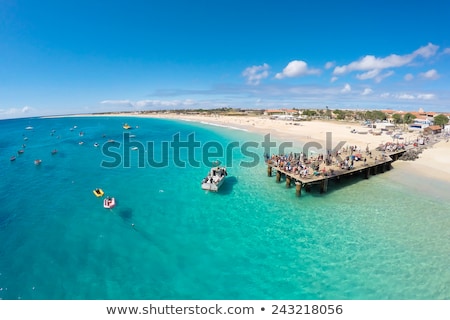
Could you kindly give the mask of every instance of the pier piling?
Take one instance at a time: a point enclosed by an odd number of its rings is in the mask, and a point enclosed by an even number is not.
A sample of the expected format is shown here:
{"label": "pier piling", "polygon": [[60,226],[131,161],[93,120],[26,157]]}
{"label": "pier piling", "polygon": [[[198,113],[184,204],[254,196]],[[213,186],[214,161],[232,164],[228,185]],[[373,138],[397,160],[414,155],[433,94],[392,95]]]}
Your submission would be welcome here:
{"label": "pier piling", "polygon": [[276,181],[278,184],[281,180],[281,172],[278,170],[277,169],[276,176]]}
{"label": "pier piling", "polygon": [[286,176],[286,188],[290,188],[291,186],[291,177],[287,175]]}
{"label": "pier piling", "polygon": [[300,181],[296,181],[295,183],[296,187],[296,196],[299,197],[301,196],[301,192],[302,184]]}

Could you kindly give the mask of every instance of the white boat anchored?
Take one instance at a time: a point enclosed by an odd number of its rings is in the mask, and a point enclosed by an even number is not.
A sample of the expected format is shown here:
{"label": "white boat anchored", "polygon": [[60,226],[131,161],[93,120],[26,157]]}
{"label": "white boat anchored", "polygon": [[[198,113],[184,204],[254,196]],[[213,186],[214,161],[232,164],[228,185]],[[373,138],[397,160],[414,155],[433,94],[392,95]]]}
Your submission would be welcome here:
{"label": "white boat anchored", "polygon": [[222,167],[218,165],[216,166],[211,168],[210,171],[206,177],[202,180],[201,185],[202,189],[217,192],[224,181],[227,175],[227,171],[225,167]]}

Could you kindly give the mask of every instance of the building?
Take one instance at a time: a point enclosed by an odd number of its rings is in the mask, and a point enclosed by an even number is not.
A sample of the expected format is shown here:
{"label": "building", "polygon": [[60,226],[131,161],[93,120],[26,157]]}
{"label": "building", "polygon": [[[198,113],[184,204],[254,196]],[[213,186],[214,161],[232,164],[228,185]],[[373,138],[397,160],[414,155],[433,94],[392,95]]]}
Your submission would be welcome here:
{"label": "building", "polygon": [[429,126],[424,129],[424,134],[438,134],[442,132],[442,130],[441,126],[437,125],[431,125],[433,126]]}

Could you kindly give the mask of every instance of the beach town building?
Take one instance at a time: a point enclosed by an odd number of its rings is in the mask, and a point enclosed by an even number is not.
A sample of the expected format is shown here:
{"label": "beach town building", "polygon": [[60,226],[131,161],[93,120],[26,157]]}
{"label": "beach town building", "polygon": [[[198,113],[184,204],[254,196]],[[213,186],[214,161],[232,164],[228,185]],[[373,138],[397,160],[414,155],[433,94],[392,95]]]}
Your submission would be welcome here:
{"label": "beach town building", "polygon": [[432,121],[430,119],[421,117],[422,118],[418,118],[414,119],[413,123],[409,125],[409,130],[418,131],[423,131],[423,130],[431,125],[432,125]]}
{"label": "beach town building", "polygon": [[438,134],[442,132],[442,130],[441,126],[437,125],[432,125],[427,127],[423,130],[424,134],[428,135],[431,134]]}

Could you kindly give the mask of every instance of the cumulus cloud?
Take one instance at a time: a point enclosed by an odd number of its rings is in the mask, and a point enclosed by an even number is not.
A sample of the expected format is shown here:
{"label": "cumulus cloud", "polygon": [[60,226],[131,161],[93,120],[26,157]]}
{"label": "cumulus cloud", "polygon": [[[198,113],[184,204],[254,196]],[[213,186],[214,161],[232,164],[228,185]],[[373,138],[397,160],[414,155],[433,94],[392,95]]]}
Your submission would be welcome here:
{"label": "cumulus cloud", "polygon": [[334,76],[330,79],[331,84],[332,83],[338,80],[338,77]]}
{"label": "cumulus cloud", "polygon": [[361,94],[362,95],[368,95],[374,92],[373,91],[371,88],[365,88]]}
{"label": "cumulus cloud", "polygon": [[366,71],[357,77],[362,80],[376,77],[382,70],[390,68],[396,68],[404,66],[410,63],[418,57],[428,58],[436,54],[439,46],[430,43],[422,47],[409,54],[403,55],[392,54],[383,58],[376,57],[372,55],[367,55],[356,61],[349,63],[351,64],[340,66],[336,66],[333,72],[334,75],[340,75],[355,71]]}
{"label": "cumulus cloud", "polygon": [[450,54],[450,48],[445,48],[443,51],[444,54]]}
{"label": "cumulus cloud", "polygon": [[270,67],[267,63],[262,64],[264,65],[247,67],[242,73],[243,76],[247,78],[247,83],[253,85],[258,85],[261,81],[262,80],[268,77]]}
{"label": "cumulus cloud", "polygon": [[335,62],[334,61],[332,62],[327,62],[324,67],[324,68],[328,70],[329,69],[333,68],[335,66]]}
{"label": "cumulus cloud", "polygon": [[290,62],[289,62],[287,66],[285,67],[281,73],[277,73],[275,77],[278,79],[282,79],[286,77],[298,77],[306,75],[320,74],[320,70],[318,69],[313,69],[309,68],[306,62],[299,60],[294,60]]}
{"label": "cumulus cloud", "polygon": [[413,80],[414,78],[413,74],[409,73],[404,76],[404,80],[409,81]]}
{"label": "cumulus cloud", "polygon": [[423,73],[420,73],[420,75],[421,77],[426,79],[435,80],[439,78],[440,77],[438,73],[434,68]]}
{"label": "cumulus cloud", "polygon": [[347,93],[351,92],[351,88],[350,84],[346,83],[344,87],[341,91],[343,93]]}

